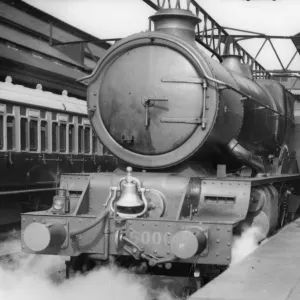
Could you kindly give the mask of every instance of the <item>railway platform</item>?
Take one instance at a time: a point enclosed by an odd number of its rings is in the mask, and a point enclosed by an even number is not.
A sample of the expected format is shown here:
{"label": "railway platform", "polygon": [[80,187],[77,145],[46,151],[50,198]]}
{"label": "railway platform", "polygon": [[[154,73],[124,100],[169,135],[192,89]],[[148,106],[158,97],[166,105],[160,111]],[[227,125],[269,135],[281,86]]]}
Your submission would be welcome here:
{"label": "railway platform", "polygon": [[252,253],[237,264],[230,267],[225,272],[192,295],[189,300],[300,300],[300,217],[292,223],[288,225],[260,246]]}

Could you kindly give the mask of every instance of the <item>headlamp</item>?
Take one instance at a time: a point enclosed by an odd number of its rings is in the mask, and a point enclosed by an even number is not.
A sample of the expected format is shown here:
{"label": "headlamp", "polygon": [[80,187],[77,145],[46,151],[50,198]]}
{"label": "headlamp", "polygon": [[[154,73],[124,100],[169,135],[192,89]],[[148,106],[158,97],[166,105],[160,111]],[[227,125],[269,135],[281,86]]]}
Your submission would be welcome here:
{"label": "headlamp", "polygon": [[63,189],[59,189],[57,195],[53,197],[53,202],[51,210],[51,212],[58,214],[64,214],[69,212],[70,210],[70,203],[68,195],[67,190]]}

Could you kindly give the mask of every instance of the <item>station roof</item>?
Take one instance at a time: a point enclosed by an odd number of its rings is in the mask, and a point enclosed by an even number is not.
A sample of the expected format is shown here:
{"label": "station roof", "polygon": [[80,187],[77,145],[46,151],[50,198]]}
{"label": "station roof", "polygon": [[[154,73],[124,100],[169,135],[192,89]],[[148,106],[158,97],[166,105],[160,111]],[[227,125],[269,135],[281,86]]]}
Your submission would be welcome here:
{"label": "station roof", "polygon": [[[138,0],[104,1],[85,0],[81,1],[58,1],[54,7],[52,2],[36,0],[23,0],[85,31],[90,32],[99,38],[121,38],[148,28],[148,17],[155,13],[158,5],[179,3],[183,4],[189,1],[191,10],[198,15],[201,20],[199,27],[200,31],[197,40],[203,47],[207,46],[211,48],[211,35],[219,47],[212,49],[221,57],[228,41],[233,42],[233,48],[244,55],[243,61],[251,64],[256,77],[271,77],[279,81],[289,89],[295,91],[300,91],[300,80],[297,79],[300,73],[300,54],[295,50],[294,35],[300,31],[298,19],[298,14],[300,7],[300,1],[294,0],[279,0],[275,1],[245,0],[172,0],[168,1],[160,0]],[[217,43],[220,37],[221,43]]]}
{"label": "station roof", "polygon": [[84,99],[86,95],[86,87],[75,80],[86,75],[94,68],[97,61],[111,45],[105,41],[102,41],[98,38],[64,22],[22,1],[2,0],[0,3],[0,59],[1,65],[0,76],[2,80],[8,75],[12,76],[14,82],[23,84],[29,86],[34,86],[38,83],[42,84],[46,89],[61,93],[62,90],[66,89],[73,95]]}

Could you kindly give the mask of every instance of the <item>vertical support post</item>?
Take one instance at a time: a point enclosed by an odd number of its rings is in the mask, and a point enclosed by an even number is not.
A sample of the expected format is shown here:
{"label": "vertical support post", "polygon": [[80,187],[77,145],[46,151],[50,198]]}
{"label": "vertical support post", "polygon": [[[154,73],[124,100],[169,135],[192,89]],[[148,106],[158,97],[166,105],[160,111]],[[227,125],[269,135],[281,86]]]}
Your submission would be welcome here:
{"label": "vertical support post", "polygon": [[49,37],[49,43],[52,47],[53,43],[52,39],[53,33],[53,25],[51,21],[49,24],[50,26],[49,30],[50,28]]}

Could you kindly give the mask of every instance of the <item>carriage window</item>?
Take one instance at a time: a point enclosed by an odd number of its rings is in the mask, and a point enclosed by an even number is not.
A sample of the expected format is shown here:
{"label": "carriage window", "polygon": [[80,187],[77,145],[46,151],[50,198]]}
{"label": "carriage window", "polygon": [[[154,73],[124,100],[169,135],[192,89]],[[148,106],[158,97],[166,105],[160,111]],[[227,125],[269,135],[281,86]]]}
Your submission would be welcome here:
{"label": "carriage window", "polygon": [[3,149],[3,117],[4,116],[0,115],[0,149]]}
{"label": "carriage window", "polygon": [[6,113],[11,114],[13,113],[13,105],[11,104],[6,104]]}
{"label": "carriage window", "polygon": [[52,125],[52,151],[55,152],[58,150],[57,140],[58,124],[53,122]]}
{"label": "carriage window", "polygon": [[28,149],[27,145],[28,129],[28,120],[25,118],[21,118],[21,125],[20,123],[21,129],[21,133],[20,131],[21,137],[21,149],[22,151],[26,151]]}
{"label": "carriage window", "polygon": [[83,139],[83,128],[82,126],[78,126],[78,153],[82,153],[83,151],[83,147],[82,143]]}
{"label": "carriage window", "polygon": [[26,116],[26,108],[22,106],[20,108],[20,115],[25,116]]}
{"label": "carriage window", "polygon": [[66,152],[66,124],[60,124],[59,129],[59,136],[60,142],[59,144],[60,152]]}
{"label": "carriage window", "polygon": [[97,138],[93,132],[92,142],[93,140],[93,153],[97,153]]}
{"label": "carriage window", "polygon": [[30,147],[30,151],[37,151],[38,149],[38,121],[36,120],[30,120],[29,125],[29,129]]}
{"label": "carriage window", "polygon": [[84,152],[86,153],[90,153],[90,127],[85,127],[84,130]]}
{"label": "carriage window", "polygon": [[15,125],[15,121],[13,116],[7,116],[7,150],[13,150],[15,147],[15,134],[14,129]]}
{"label": "carriage window", "polygon": [[40,110],[40,117],[44,119],[46,118],[46,111],[44,110]]}
{"label": "carriage window", "polygon": [[48,128],[47,126],[47,122],[45,121],[41,121],[41,151],[47,151],[48,147],[48,139],[47,141],[48,137],[47,128]]}
{"label": "carriage window", "polygon": [[74,141],[75,137],[74,130],[74,125],[69,125],[69,153],[73,153],[74,151],[74,147],[75,149],[74,144],[75,144]]}

